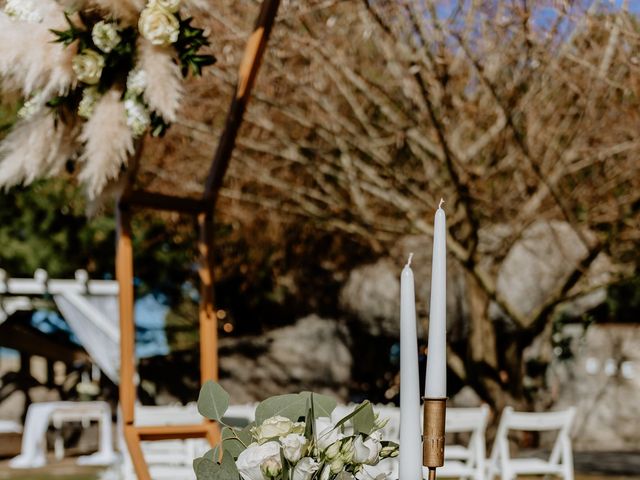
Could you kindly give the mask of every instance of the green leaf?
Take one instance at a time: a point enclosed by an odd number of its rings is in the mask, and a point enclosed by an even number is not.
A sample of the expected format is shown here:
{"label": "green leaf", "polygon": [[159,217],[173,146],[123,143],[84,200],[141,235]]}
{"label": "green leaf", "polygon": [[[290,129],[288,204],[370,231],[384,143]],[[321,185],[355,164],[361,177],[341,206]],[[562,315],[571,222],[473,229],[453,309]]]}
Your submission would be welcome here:
{"label": "green leaf", "polygon": [[254,425],[250,424],[241,430],[228,427],[223,428],[222,433],[222,446],[223,450],[230,453],[235,458],[237,458],[241,452],[245,450],[250,443],[252,443],[252,438],[250,428]]}
{"label": "green leaf", "polygon": [[259,404],[256,409],[256,424],[259,425],[269,418],[278,415],[288,418],[293,421],[297,421],[301,417],[305,415],[305,403],[298,394],[285,394],[268,398]]}
{"label": "green leaf", "polygon": [[313,408],[314,418],[323,417],[330,417],[338,402],[333,397],[316,393],[310,392],[301,392],[299,395],[306,399],[313,399]]}
{"label": "green leaf", "polygon": [[202,457],[193,461],[193,465],[194,471],[198,480],[218,480],[220,474],[221,466],[206,458]]}
{"label": "green leaf", "polygon": [[368,402],[364,402],[356,407],[353,411],[341,419],[336,423],[336,428],[341,426],[345,424],[351,419],[365,408],[367,407]]}
{"label": "green leaf", "polygon": [[363,408],[358,411],[352,418],[352,422],[354,429],[354,433],[362,433],[368,435],[371,433],[374,428],[375,422],[375,417],[374,413],[373,408],[370,402],[366,401],[363,404]]}
{"label": "green leaf", "polygon": [[222,461],[220,465],[218,480],[238,480],[239,474],[234,458],[230,453],[225,450],[223,456]]}
{"label": "green leaf", "polygon": [[207,418],[214,420],[221,420],[229,405],[229,394],[217,383],[210,380],[205,383],[201,388],[197,403],[200,414]]}

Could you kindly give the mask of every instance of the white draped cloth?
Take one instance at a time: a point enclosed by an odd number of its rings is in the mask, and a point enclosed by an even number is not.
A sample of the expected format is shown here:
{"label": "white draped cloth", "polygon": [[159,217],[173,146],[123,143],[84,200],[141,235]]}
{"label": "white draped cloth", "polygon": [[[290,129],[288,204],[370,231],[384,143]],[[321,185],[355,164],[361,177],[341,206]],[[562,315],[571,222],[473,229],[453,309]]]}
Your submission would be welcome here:
{"label": "white draped cloth", "polygon": [[120,355],[119,348],[120,338],[118,297],[114,295],[84,295],[74,292],[67,292],[54,295],[55,302],[60,312],[82,345],[100,369],[115,383],[119,382]]}

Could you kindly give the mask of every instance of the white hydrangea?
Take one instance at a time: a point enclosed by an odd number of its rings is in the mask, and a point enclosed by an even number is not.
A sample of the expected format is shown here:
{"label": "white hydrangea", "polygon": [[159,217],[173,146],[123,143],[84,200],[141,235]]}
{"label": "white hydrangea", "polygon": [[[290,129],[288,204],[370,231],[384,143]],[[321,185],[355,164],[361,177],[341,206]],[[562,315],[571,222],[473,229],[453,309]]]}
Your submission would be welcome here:
{"label": "white hydrangea", "polygon": [[16,20],[33,23],[37,23],[42,22],[43,18],[38,8],[38,0],[7,0],[3,11],[10,17]]}
{"label": "white hydrangea", "polygon": [[93,27],[91,35],[95,46],[105,53],[111,52],[120,42],[121,38],[115,25],[111,23],[103,21],[99,21]]}
{"label": "white hydrangea", "polygon": [[22,119],[28,120],[44,106],[45,100],[41,93],[37,93],[26,100],[22,106],[17,113],[18,117]]}
{"label": "white hydrangea", "polygon": [[98,90],[94,87],[88,87],[83,90],[83,94],[78,106],[78,115],[86,119],[90,118],[100,97]]}
{"label": "white hydrangea", "polygon": [[137,96],[142,94],[145,90],[147,86],[147,75],[145,71],[141,69],[135,68],[129,72],[126,83],[127,91],[132,94]]}
{"label": "white hydrangea", "polygon": [[126,99],[124,103],[126,114],[126,120],[127,124],[132,131],[135,137],[138,137],[142,135],[150,124],[150,115],[148,110],[144,104],[134,99]]}

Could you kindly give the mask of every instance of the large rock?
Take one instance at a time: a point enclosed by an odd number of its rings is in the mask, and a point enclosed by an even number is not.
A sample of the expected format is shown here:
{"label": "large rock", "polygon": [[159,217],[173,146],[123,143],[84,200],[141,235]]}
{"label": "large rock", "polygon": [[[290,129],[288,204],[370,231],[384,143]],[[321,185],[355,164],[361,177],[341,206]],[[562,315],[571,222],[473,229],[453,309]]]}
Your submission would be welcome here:
{"label": "large rock", "polygon": [[[432,247],[432,239],[422,236],[409,236],[402,239],[390,253],[390,257],[381,259],[376,262],[358,267],[352,270],[340,294],[340,303],[343,309],[351,314],[357,323],[370,335],[399,338],[400,286],[400,275],[410,253],[414,254],[411,266],[414,274],[416,301],[416,310],[418,317],[418,334],[423,335],[427,324],[429,307]],[[449,330],[457,330],[461,320],[467,315],[467,305],[463,300],[465,289],[464,276],[459,266],[452,258],[448,258],[447,263],[448,272],[447,279],[447,322]]]}
{"label": "large rock", "polygon": [[617,324],[591,325],[584,335],[582,328],[566,328],[564,334],[570,336],[575,357],[570,360],[556,360],[548,371],[548,379],[555,402],[554,408],[561,409],[572,405],[578,407],[573,433],[574,449],[579,450],[636,450],[640,444],[640,363],[640,329],[635,325]]}
{"label": "large rock", "polygon": [[[524,316],[528,316],[545,303],[550,296],[557,290],[588,254],[587,248],[573,228],[567,222],[542,220],[534,223],[524,230],[519,240],[511,247],[499,269],[496,288],[515,310]],[[594,284],[607,282],[612,267],[606,255],[600,254],[594,261],[586,274],[584,282]],[[604,290],[599,290],[581,298],[566,307],[567,312],[576,316],[604,301]],[[503,315],[494,304],[491,310],[491,317],[497,318]],[[588,241],[594,241],[594,234],[587,231],[583,233]]]}
{"label": "large rock", "polygon": [[350,341],[347,329],[336,320],[324,319],[313,314],[298,321],[293,325],[273,330],[262,336],[224,339],[220,343],[220,359],[221,383],[230,394],[234,403],[257,401],[276,394],[309,390],[321,393],[331,393],[345,400],[351,376],[352,357],[350,350]]}

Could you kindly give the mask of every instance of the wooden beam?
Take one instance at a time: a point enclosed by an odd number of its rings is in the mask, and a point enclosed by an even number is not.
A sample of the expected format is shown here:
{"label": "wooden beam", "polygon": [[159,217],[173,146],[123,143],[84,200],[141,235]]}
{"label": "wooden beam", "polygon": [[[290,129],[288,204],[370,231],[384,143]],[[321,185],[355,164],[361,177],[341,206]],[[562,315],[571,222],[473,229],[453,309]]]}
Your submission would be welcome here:
{"label": "wooden beam", "polygon": [[133,273],[133,256],[130,211],[125,206],[117,205],[117,227],[116,275],[119,286],[119,312],[120,334],[120,407],[122,411],[124,425],[132,424],[134,419],[134,408],[136,393],[134,380],[135,368],[135,339]]}
{"label": "wooden beam", "polygon": [[231,102],[224,129],[217,148],[213,158],[209,174],[205,184],[204,198],[210,211],[214,210],[219,190],[222,184],[234,148],[237,135],[242,122],[245,110],[249,100],[252,88],[258,73],[262,58],[278,9],[280,0],[263,0],[259,14],[252,33],[246,45],[245,51],[239,67],[239,75],[234,97]]}
{"label": "wooden beam", "polygon": [[180,438],[180,439],[193,438],[206,438],[211,428],[210,424],[204,423],[200,424],[186,425],[147,426],[136,426],[135,428],[141,441],[156,441]]}
{"label": "wooden beam", "polygon": [[217,316],[214,306],[213,237],[213,224],[211,216],[202,212],[198,217],[199,233],[198,248],[200,255],[199,275],[200,279],[200,296],[199,313],[200,335],[200,359],[201,379],[202,385],[208,380],[218,381],[218,339]]}
{"label": "wooden beam", "polygon": [[142,451],[140,440],[136,427],[130,424],[122,426],[125,440],[135,472],[137,480],[152,480],[150,475],[149,470]]}
{"label": "wooden beam", "polygon": [[203,199],[199,198],[195,198],[181,197],[139,190],[134,190],[128,194],[124,204],[130,206],[141,207],[159,210],[173,211],[196,214],[205,210],[205,204]]}

